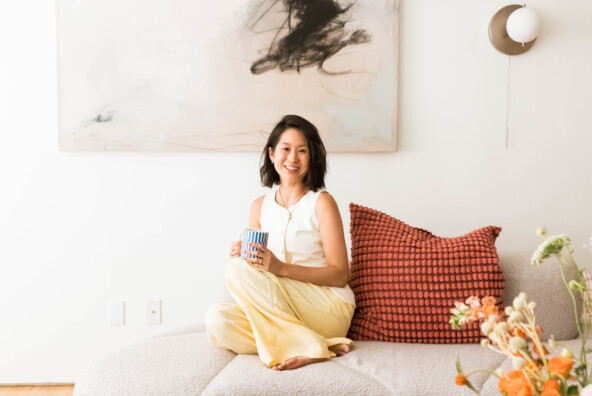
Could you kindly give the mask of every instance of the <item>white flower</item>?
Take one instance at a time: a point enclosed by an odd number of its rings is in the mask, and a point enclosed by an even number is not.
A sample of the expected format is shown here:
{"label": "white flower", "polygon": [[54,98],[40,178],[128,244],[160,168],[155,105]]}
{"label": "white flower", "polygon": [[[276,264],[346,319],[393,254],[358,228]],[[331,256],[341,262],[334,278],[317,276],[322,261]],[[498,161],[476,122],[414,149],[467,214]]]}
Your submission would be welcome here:
{"label": "white flower", "polygon": [[481,325],[481,331],[484,333],[482,334],[489,335],[493,330],[493,326],[488,322],[483,322]]}
{"label": "white flower", "polygon": [[513,352],[516,352],[527,348],[527,344],[526,344],[525,340],[520,337],[512,337],[510,340],[509,345]]}
{"label": "white flower", "polygon": [[564,348],[561,353],[561,356],[565,357],[572,358],[574,357],[573,353],[570,349]]}
{"label": "white flower", "polygon": [[468,305],[471,307],[476,307],[480,306],[480,300],[479,298],[475,296],[470,296],[472,297],[467,298],[465,302]]}
{"label": "white flower", "polygon": [[507,333],[511,330],[506,322],[501,322],[497,325],[496,329],[498,332],[503,333]]}
{"label": "white flower", "polygon": [[488,335],[488,337],[494,345],[500,343],[500,338],[496,332],[494,331]]}
{"label": "white flower", "polygon": [[560,253],[564,247],[569,248],[571,241],[569,237],[564,234],[559,235],[550,237],[538,246],[537,250],[536,250],[531,259],[531,262],[533,265],[540,266],[543,260],[551,256],[552,255],[556,255]]}
{"label": "white flower", "polygon": [[481,340],[481,344],[483,347],[487,347],[490,343],[489,339],[485,338]]}
{"label": "white flower", "polygon": [[548,342],[550,347],[553,349],[557,348],[558,345],[553,335],[549,338]]}
{"label": "white flower", "polygon": [[494,372],[496,376],[501,377],[504,375],[504,372],[503,368],[499,367],[494,371]]}
{"label": "white flower", "polygon": [[521,296],[517,296],[513,301],[513,307],[515,310],[519,310],[525,307],[526,303],[525,299],[521,298]]}
{"label": "white flower", "polygon": [[547,231],[546,230],[544,227],[537,227],[535,231],[536,233],[536,235],[543,237],[545,236]]}
{"label": "white flower", "polygon": [[526,361],[524,358],[520,357],[515,357],[512,359],[512,363],[513,367],[517,370],[520,370],[526,366]]}
{"label": "white flower", "polygon": [[513,311],[507,320],[508,323],[513,323],[522,321],[523,317],[523,315],[518,311]]}
{"label": "white flower", "polygon": [[506,306],[504,310],[506,315],[508,315],[509,316],[513,311],[514,310],[513,307],[508,305],[509,306]]}
{"label": "white flower", "polygon": [[454,303],[456,308],[451,309],[451,312],[455,315],[459,315],[457,314],[463,313],[469,310],[469,307],[466,305],[458,301]]}

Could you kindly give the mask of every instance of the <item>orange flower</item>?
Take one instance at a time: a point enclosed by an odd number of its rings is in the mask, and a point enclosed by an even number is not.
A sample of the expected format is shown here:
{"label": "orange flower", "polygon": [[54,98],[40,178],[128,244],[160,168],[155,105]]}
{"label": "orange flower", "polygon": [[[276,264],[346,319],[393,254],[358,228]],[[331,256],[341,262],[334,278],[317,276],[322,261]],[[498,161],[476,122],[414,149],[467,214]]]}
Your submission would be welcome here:
{"label": "orange flower", "polygon": [[[533,352],[539,356],[541,357],[543,356],[540,352],[536,344],[533,344]],[[546,348],[545,346],[542,346],[544,356],[545,354],[546,356],[549,352]]]}
{"label": "orange flower", "polygon": [[557,380],[555,379],[550,379],[546,381],[545,381],[542,392],[540,396],[560,396],[559,389],[559,384]]}
{"label": "orange flower", "polygon": [[483,310],[486,315],[492,315],[492,314],[496,315],[499,313],[499,309],[497,306],[493,305],[486,305],[488,306],[484,306]]}
{"label": "orange flower", "polygon": [[463,386],[467,384],[467,380],[466,376],[462,375],[463,374],[458,374],[455,379],[455,384],[461,386]]}
{"label": "orange flower", "polygon": [[505,392],[507,396],[531,396],[534,388],[523,372],[519,370],[511,370],[502,377],[499,382],[499,388],[500,392]]}
{"label": "orange flower", "polygon": [[469,314],[470,318],[474,321],[478,320],[479,319],[484,318],[484,316],[481,311],[480,307],[476,306],[471,308],[470,307]]}
{"label": "orange flower", "polygon": [[490,305],[494,305],[495,303],[495,298],[491,296],[487,296],[483,298],[482,299],[482,305],[485,306]]}
{"label": "orange flower", "polygon": [[540,396],[561,396],[560,392],[559,391],[554,389],[549,389],[551,390],[543,390]]}
{"label": "orange flower", "polygon": [[548,390],[559,390],[559,382],[556,380],[558,379],[551,378],[544,382],[543,387],[543,391]]}
{"label": "orange flower", "polygon": [[548,365],[548,370],[551,372],[564,377],[570,373],[573,363],[572,358],[560,356],[559,357],[555,357],[549,360]]}
{"label": "orange flower", "polygon": [[521,329],[517,327],[515,327],[511,329],[511,333],[515,336],[523,338],[526,338],[527,336],[525,332]]}

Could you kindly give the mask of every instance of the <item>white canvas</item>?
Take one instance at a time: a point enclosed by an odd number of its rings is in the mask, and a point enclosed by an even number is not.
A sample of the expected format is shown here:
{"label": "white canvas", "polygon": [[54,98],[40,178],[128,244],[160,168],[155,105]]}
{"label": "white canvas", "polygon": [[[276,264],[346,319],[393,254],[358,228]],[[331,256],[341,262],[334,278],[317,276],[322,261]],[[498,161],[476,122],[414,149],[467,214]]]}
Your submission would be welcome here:
{"label": "white canvas", "polygon": [[[176,151],[223,150],[260,151],[274,124],[285,114],[298,114],[308,119],[318,127],[329,151],[394,151],[396,147],[397,93],[398,0],[322,1],[316,0],[225,0],[221,2],[178,0],[57,0],[59,92],[59,142],[61,150],[157,150]],[[329,15],[324,22],[318,15]]]}

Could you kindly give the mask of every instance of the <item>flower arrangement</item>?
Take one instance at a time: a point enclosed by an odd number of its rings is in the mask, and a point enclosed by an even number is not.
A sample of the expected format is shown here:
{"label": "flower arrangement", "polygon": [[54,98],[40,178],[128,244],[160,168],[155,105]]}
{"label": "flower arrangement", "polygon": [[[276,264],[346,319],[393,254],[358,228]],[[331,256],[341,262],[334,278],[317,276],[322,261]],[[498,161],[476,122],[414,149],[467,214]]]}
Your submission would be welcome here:
{"label": "flower arrangement", "polygon": [[[501,367],[492,373],[499,379],[498,388],[501,393],[507,396],[570,396],[575,395],[592,396],[592,365],[588,365],[586,343],[588,326],[580,321],[576,302],[578,298],[582,298],[587,291],[582,271],[573,260],[570,238],[565,235],[552,236],[546,239],[546,231],[540,227],[536,233],[545,240],[541,243],[531,259],[533,265],[540,266],[547,258],[554,257],[558,260],[562,279],[572,299],[576,323],[582,346],[578,357],[568,348],[563,347],[552,338],[548,342],[551,352],[543,345],[540,336],[543,330],[536,323],[535,311],[537,303],[530,301],[525,293],[520,293],[513,301],[512,305],[500,311],[493,296],[480,298],[472,296],[463,302],[455,302],[450,323],[453,329],[464,329],[469,323],[480,322],[481,331],[485,337],[481,342],[483,346],[511,358],[513,369],[504,373]],[[456,385],[465,386],[477,393],[479,392],[468,379],[470,375],[481,370],[466,374],[462,369],[459,357],[456,366],[458,374],[455,380]],[[575,272],[575,279],[568,282],[564,271],[571,266]],[[592,246],[592,237],[589,246]]]}

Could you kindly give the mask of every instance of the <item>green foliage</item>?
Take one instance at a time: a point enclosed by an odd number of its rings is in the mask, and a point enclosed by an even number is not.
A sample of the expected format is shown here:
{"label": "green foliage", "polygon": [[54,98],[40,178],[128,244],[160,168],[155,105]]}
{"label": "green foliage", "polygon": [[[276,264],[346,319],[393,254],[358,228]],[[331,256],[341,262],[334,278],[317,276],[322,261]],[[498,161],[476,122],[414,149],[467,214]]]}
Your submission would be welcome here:
{"label": "green foliage", "polygon": [[457,315],[452,317],[449,322],[450,323],[453,330],[461,330],[462,328],[462,324],[461,326],[460,321],[462,317]]}
{"label": "green foliage", "polygon": [[575,368],[575,374],[579,382],[583,384],[584,383],[587,376],[587,365],[584,363],[582,363]]}

